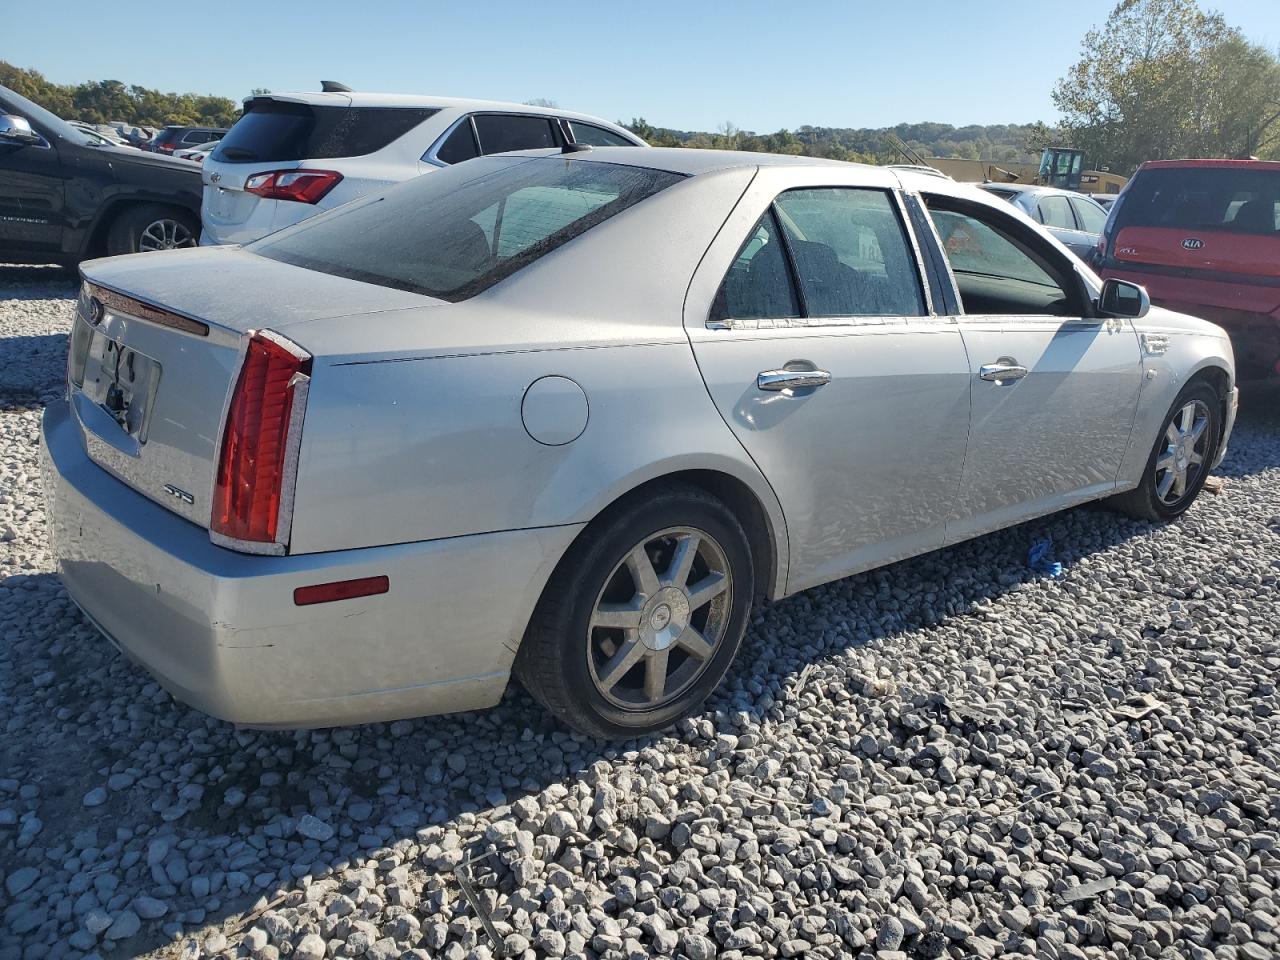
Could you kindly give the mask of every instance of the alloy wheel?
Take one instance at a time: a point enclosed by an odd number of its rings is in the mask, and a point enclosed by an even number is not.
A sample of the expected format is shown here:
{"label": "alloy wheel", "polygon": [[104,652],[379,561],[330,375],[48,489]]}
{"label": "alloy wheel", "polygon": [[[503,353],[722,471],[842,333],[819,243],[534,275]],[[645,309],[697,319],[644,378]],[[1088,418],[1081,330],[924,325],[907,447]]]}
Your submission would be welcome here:
{"label": "alloy wheel", "polygon": [[688,527],[675,527],[657,532],[636,545],[613,568],[592,609],[587,638],[589,671],[597,691],[608,701],[623,708],[648,710],[675,700],[703,674],[724,639],[732,610],[733,581],[724,550],[707,532]]}
{"label": "alloy wheel", "polygon": [[162,218],[154,221],[140,232],[137,245],[139,252],[148,252],[195,247],[197,243],[194,234],[180,221],[170,218]]}
{"label": "alloy wheel", "polygon": [[1166,506],[1174,506],[1181,502],[1195,486],[1205,467],[1210,437],[1211,412],[1204,401],[1197,399],[1188,402],[1172,415],[1165,431],[1163,448],[1157,456],[1154,468],[1155,494]]}

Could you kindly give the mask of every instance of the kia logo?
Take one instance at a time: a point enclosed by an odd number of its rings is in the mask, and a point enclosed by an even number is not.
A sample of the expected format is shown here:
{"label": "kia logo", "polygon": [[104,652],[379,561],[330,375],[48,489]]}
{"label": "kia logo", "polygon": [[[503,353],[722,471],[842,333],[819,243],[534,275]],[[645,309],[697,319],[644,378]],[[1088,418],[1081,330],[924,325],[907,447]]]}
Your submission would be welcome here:
{"label": "kia logo", "polygon": [[1183,240],[1182,245],[1185,249],[1192,250],[1198,250],[1203,248],[1204,244],[1203,240],[1196,238],[1188,238]]}

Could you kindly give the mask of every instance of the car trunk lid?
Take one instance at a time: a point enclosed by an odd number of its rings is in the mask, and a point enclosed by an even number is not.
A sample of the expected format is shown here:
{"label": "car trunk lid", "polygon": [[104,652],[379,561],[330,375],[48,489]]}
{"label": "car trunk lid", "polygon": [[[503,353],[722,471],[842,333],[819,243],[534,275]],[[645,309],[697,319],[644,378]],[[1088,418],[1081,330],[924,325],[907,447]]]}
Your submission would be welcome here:
{"label": "car trunk lid", "polygon": [[69,393],[90,458],[128,485],[190,521],[208,528],[218,445],[229,397],[238,375],[249,333],[262,327],[302,339],[306,322],[434,303],[432,298],[312,272],[229,247],[98,260],[83,266],[84,282],[74,324],[69,361]]}

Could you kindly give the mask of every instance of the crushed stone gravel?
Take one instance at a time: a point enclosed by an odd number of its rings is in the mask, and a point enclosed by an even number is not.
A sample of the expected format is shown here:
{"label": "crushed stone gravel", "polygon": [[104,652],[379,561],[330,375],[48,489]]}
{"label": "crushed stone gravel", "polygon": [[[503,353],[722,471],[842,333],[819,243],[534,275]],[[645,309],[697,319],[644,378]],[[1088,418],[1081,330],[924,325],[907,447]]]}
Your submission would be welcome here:
{"label": "crushed stone gravel", "polygon": [[[663,736],[614,745],[561,731],[515,686],[492,712],[319,731],[241,731],[180,705],[97,634],[64,593],[50,563],[37,462],[40,408],[61,393],[74,279],[50,268],[0,268],[0,960],[85,957],[421,958],[560,957],[876,957],[1269,958],[1280,955],[1280,402],[1247,403],[1221,475],[1226,487],[1168,526],[1131,521],[1096,507],[1081,508],[801,594],[755,612],[737,667],[702,712]],[[1028,545],[1048,536],[1066,573],[1050,580],[1026,568]]]}

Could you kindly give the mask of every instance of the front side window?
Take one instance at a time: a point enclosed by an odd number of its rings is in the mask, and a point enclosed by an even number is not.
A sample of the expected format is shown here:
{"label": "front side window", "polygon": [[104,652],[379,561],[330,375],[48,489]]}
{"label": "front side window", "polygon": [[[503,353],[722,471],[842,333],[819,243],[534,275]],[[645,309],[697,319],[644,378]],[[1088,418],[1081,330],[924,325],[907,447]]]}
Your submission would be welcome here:
{"label": "front side window", "polygon": [[1054,265],[1052,250],[1034,250],[1031,238],[1019,236],[1015,221],[1003,224],[995,211],[975,211],[947,208],[945,199],[928,198],[929,211],[954,274],[965,314],[984,314],[1082,316],[1081,307]]}
{"label": "front side window", "polygon": [[559,146],[549,118],[540,116],[502,115],[475,115],[476,131],[479,137],[481,150],[485,155],[530,149],[553,148]]}
{"label": "front side window", "polygon": [[1076,230],[1076,224],[1067,198],[1060,195],[1049,195],[1041,198],[1038,202],[1039,221],[1047,226]]}
{"label": "front side window", "polygon": [[569,121],[575,142],[595,146],[636,146],[632,141],[616,133],[600,127],[576,121]]}
{"label": "front side window", "polygon": [[800,307],[777,219],[771,208],[760,220],[730,267],[713,303],[710,319],[717,321],[735,319],[792,318],[801,316]]}
{"label": "front side window", "polygon": [[865,316],[920,316],[926,312],[919,276],[907,236],[889,193],[878,189],[824,188],[790,190],[777,197],[776,206],[790,249],[806,315],[812,317]]}
{"label": "front side window", "polygon": [[380,195],[343,206],[270,235],[246,248],[255,254],[324,273],[428,295],[456,302],[480,293],[608,219],[683,179],[680,174],[602,162],[566,161],[558,157],[481,160],[452,167],[396,185]]}

